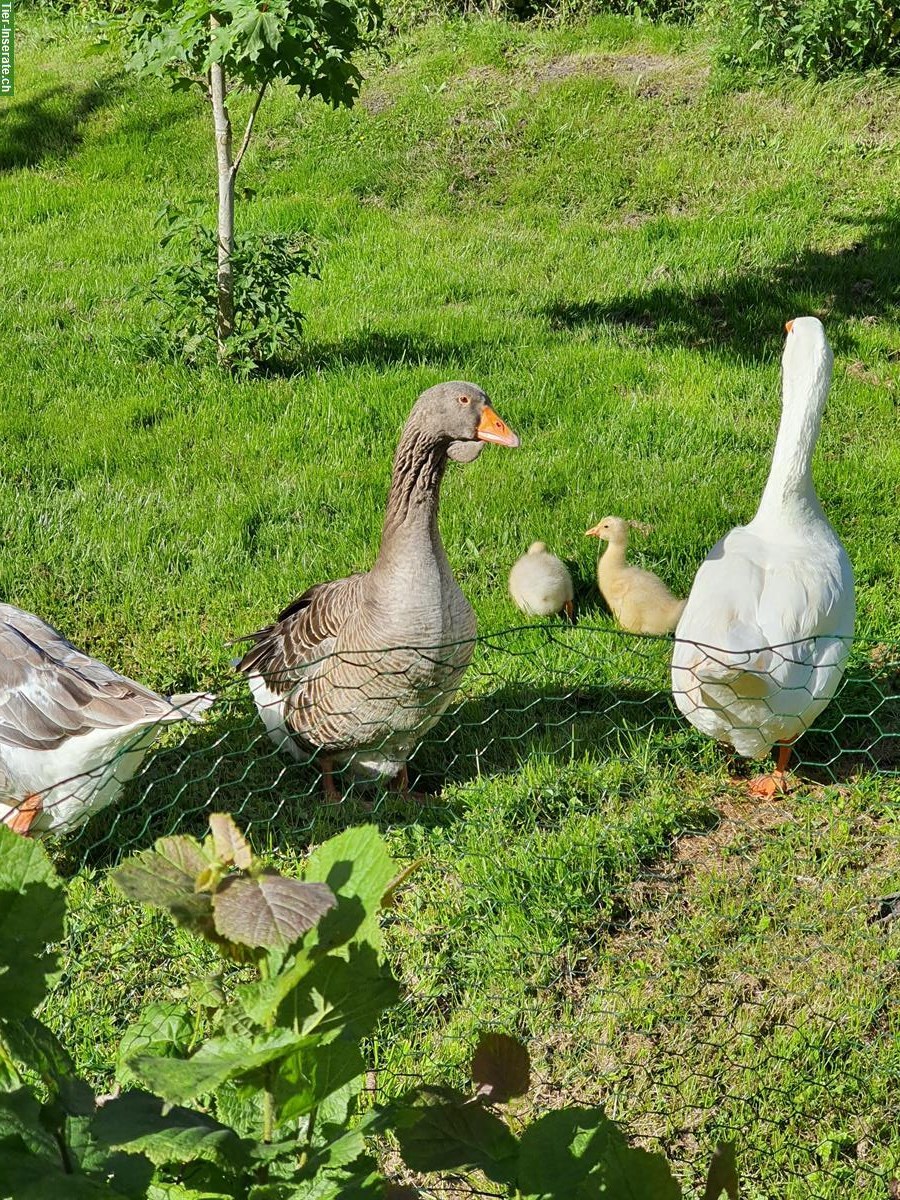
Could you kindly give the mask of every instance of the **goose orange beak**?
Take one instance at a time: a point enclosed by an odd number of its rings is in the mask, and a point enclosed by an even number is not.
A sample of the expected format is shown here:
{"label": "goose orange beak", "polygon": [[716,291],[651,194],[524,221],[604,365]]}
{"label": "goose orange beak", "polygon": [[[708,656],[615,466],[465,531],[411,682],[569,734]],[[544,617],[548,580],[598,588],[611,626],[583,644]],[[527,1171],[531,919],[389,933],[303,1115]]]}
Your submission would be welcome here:
{"label": "goose orange beak", "polygon": [[600,537],[600,523],[599,523],[585,532],[585,536]]}
{"label": "goose orange beak", "polygon": [[793,319],[785,322],[785,331],[789,333],[791,332],[794,323]]}
{"label": "goose orange beak", "polygon": [[487,403],[482,410],[481,419],[476,431],[476,436],[478,440],[497,444],[516,449],[520,444],[520,439],[506,424]]}

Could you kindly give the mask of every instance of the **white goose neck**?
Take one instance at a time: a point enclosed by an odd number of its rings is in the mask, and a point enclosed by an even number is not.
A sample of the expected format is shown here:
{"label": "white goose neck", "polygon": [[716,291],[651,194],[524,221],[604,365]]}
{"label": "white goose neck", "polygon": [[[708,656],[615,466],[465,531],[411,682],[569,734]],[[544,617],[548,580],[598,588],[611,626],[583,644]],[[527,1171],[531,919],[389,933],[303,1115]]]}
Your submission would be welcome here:
{"label": "white goose neck", "polygon": [[804,524],[815,518],[824,516],[815,491],[811,471],[812,459],[831,378],[831,353],[818,359],[813,368],[784,375],[782,413],[769,476],[753,524],[779,523]]}

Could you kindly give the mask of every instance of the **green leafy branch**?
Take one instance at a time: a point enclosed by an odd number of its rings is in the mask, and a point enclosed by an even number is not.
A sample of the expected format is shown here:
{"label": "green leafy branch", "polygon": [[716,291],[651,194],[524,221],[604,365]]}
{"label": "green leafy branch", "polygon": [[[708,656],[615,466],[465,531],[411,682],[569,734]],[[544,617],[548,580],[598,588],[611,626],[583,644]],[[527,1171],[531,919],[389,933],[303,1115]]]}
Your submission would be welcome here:
{"label": "green leafy branch", "polygon": [[[520,1043],[498,1032],[482,1035],[471,1063],[472,1090],[420,1086],[389,1103],[358,1105],[366,1070],[359,1041],[372,1035],[384,1011],[398,1000],[398,987],[384,961],[379,915],[414,867],[398,872],[374,826],[349,829],[312,852],[302,880],[284,877],[258,859],[229,815],[212,814],[207,838],[166,837],[114,870],[111,878],[127,898],[165,910],[174,922],[217,947],[224,970],[194,982],[187,1000],[151,1003],[121,1039],[117,1074],[125,1092],[96,1098],[53,1033],[31,1014],[58,975],[58,957],[45,946],[63,939],[65,906],[62,888],[41,845],[0,829],[0,1200],[399,1200],[419,1193],[387,1182],[369,1148],[384,1133],[393,1134],[407,1168],[418,1176],[480,1176],[512,1200],[681,1200],[681,1190],[663,1155],[632,1146],[600,1107],[566,1107],[525,1122],[514,1103],[530,1090],[530,1056]],[[717,1149],[703,1200],[738,1199],[733,1147]]]}

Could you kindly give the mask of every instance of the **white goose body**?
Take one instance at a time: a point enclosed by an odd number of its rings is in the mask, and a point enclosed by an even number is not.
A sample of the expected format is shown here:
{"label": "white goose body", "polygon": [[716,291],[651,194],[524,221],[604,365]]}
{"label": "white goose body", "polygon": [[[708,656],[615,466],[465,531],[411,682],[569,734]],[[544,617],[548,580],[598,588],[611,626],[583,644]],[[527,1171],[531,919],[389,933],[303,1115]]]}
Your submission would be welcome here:
{"label": "white goose body", "polygon": [[213,703],[213,696],[198,694],[166,698],[123,676],[72,646],[58,631],[34,615],[9,605],[0,604],[0,819],[22,833],[68,832],[115,799],[123,784],[131,778],[164,725],[183,720],[199,721],[201,713]]}
{"label": "white goose body", "polygon": [[811,478],[811,461],[831,377],[832,355],[819,320],[807,316],[789,323],[783,366],[783,412],[769,477],[758,511],[749,525],[735,528],[715,545],[698,571],[677,629],[672,664],[672,686],[677,707],[698,729],[750,758],[762,757],[777,743],[790,743],[808,729],[835,694],[845,668],[854,629],[855,609],[853,574],[847,554],[821,508]]}

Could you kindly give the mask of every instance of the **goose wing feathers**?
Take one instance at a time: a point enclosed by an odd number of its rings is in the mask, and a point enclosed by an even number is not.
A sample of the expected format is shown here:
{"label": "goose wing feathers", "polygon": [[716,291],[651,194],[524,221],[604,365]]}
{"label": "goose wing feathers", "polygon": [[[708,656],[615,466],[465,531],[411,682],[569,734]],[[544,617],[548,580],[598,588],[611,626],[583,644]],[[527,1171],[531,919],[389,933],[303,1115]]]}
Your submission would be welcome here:
{"label": "goose wing feathers", "polygon": [[694,669],[701,678],[708,669],[710,678],[721,679],[724,671],[746,668],[760,673],[775,661],[782,661],[789,643],[844,633],[842,613],[845,592],[841,562],[817,561],[812,571],[807,557],[763,543],[757,535],[744,527],[731,531],[712,551],[700,568],[677,631],[679,644],[678,665]]}
{"label": "goose wing feathers", "polygon": [[79,651],[56,630],[37,617],[8,605],[0,605],[0,743],[31,750],[51,750],[71,737],[102,729],[111,730],[170,718],[174,707],[167,699],[118,674],[104,664]]}
{"label": "goose wing feathers", "polygon": [[796,546],[765,544],[751,529],[735,529],[713,549],[700,569],[676,632],[672,678],[677,707],[702,731],[730,742],[741,753],[755,758],[777,741],[794,738],[818,715],[839,684],[853,626],[852,572],[839,543],[798,554]]}
{"label": "goose wing feathers", "polygon": [[356,573],[350,576],[313,585],[282,612],[274,623],[247,636],[255,643],[239,662],[237,669],[246,674],[258,673],[272,692],[281,695],[288,693],[313,665],[328,656],[339,632],[362,601],[365,573]]}

